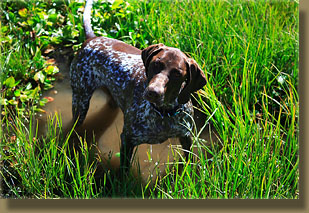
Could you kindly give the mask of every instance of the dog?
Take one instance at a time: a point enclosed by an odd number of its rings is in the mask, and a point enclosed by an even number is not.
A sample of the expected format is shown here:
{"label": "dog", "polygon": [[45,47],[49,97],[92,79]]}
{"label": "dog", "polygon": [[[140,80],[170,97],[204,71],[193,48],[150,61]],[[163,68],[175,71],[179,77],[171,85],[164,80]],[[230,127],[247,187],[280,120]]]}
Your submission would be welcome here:
{"label": "dog", "polygon": [[[191,94],[206,85],[206,79],[204,73],[194,59],[190,58],[177,48],[168,47],[160,43],[152,45],[142,50],[136,48],[121,41],[115,39],[104,37],[96,37],[91,25],[91,12],[93,1],[87,0],[83,17],[85,33],[87,39],[82,46],[73,60],[70,69],[70,75],[72,91],[72,109],[73,119],[77,126],[81,125],[85,119],[93,92],[98,88],[104,87],[108,90],[117,106],[121,109],[124,115],[124,124],[121,136],[120,161],[120,169],[126,174],[129,170],[134,147],[144,143],[151,144],[159,144],[170,138],[178,137],[184,150],[190,149],[192,142],[191,135],[193,108],[190,98]],[[189,157],[187,150],[185,154],[186,159]]]}

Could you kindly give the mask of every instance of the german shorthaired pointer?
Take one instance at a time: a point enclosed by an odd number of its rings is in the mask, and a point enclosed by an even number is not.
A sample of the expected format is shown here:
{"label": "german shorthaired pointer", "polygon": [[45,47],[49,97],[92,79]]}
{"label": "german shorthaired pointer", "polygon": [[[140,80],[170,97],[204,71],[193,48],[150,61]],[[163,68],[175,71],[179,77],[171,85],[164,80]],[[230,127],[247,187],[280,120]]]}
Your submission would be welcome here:
{"label": "german shorthaired pointer", "polygon": [[[72,104],[73,120],[77,121],[77,125],[81,125],[86,116],[92,94],[97,88],[104,87],[109,91],[112,97],[124,114],[124,125],[121,137],[121,142],[120,159],[121,171],[128,172],[129,169],[134,147],[142,143],[155,144],[161,143],[169,138],[176,137],[180,138],[181,145],[184,149],[189,150],[192,142],[189,129],[183,124],[192,122],[193,108],[190,98],[190,94],[200,89],[207,83],[203,72],[194,60],[188,57],[178,49],[158,44],[152,45],[141,51],[141,50],[117,40],[109,38],[95,36],[90,23],[92,0],[87,1],[84,13],[84,25],[87,39],[72,62],[70,70],[71,85],[73,94],[72,99]],[[188,155],[186,151],[185,155],[186,159]]]}

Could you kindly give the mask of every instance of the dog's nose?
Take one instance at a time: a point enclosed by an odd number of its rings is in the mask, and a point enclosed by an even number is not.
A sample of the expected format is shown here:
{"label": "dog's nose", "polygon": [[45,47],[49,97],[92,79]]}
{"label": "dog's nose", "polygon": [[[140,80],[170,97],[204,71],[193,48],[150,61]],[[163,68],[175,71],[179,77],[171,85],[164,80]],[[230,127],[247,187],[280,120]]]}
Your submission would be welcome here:
{"label": "dog's nose", "polygon": [[159,73],[152,78],[147,87],[144,94],[144,98],[149,101],[157,104],[161,102],[163,100],[166,88],[166,85],[168,81],[168,77],[164,74],[163,73]]}
{"label": "dog's nose", "polygon": [[146,89],[144,94],[144,98],[150,102],[156,104],[160,104],[162,101],[164,97],[164,88],[160,87],[152,86],[154,85],[149,85]]}
{"label": "dog's nose", "polygon": [[160,97],[160,95],[157,91],[151,90],[147,90],[145,94],[145,98],[151,102],[157,101]]}

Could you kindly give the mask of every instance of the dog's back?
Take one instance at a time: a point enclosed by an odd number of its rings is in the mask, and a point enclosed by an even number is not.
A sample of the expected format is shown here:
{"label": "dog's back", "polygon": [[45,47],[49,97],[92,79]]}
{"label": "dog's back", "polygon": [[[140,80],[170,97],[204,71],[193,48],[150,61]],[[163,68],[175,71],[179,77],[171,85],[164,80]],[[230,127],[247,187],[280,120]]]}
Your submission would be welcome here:
{"label": "dog's back", "polygon": [[[124,114],[124,125],[121,137],[121,165],[128,169],[134,146],[145,143],[154,144],[162,143],[169,138],[178,137],[184,149],[189,149],[191,144],[190,131],[190,125],[193,108],[190,99],[190,94],[205,85],[206,80],[202,70],[198,66],[194,60],[189,58],[177,48],[168,47],[162,44],[155,44],[148,47],[142,51],[119,40],[103,37],[96,37],[91,26],[90,19],[92,0],[89,0],[86,4],[84,15],[85,34],[87,39],[82,48],[78,53],[71,65],[72,107],[74,121],[78,120],[77,125],[81,124],[85,118],[89,107],[89,101],[95,89],[103,86],[108,89],[116,103],[122,110]],[[184,125],[189,126],[188,130]]]}

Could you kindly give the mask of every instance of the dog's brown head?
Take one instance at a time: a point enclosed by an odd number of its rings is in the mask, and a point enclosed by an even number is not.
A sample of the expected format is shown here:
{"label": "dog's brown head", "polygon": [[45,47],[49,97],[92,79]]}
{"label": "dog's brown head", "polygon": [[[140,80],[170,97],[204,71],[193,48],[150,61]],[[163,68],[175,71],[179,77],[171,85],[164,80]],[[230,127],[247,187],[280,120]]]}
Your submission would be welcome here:
{"label": "dog's brown head", "polygon": [[193,59],[189,58],[182,52],[179,49],[168,47],[162,44],[156,44],[145,48],[142,52],[142,59],[145,67],[148,84],[144,94],[145,99],[160,107],[169,105],[174,103],[178,97],[178,103],[183,104],[189,101],[190,97],[190,94],[202,88],[206,83],[205,75],[198,65]]}

